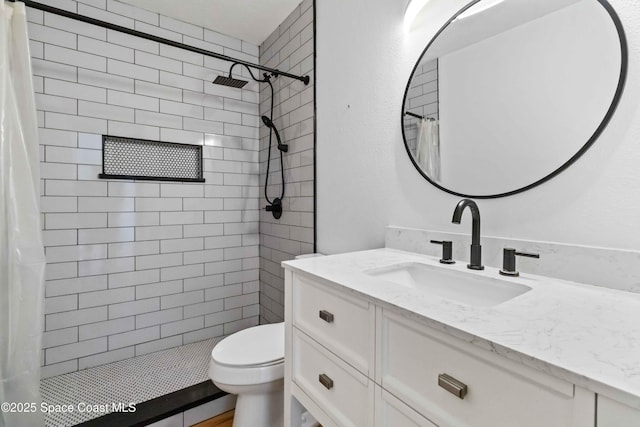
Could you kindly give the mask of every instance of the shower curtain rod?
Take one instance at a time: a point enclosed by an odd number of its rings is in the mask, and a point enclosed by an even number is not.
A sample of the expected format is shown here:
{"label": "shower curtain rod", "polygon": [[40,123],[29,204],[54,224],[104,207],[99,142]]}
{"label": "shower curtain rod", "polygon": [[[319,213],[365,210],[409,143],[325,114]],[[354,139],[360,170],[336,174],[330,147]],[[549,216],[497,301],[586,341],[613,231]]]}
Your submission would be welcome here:
{"label": "shower curtain rod", "polygon": [[427,117],[420,115],[407,111],[406,110],[405,114],[416,118],[430,120],[435,120],[435,118],[429,117]]}
{"label": "shower curtain rod", "polygon": [[57,8],[30,0],[7,0],[10,2],[23,2],[26,6],[61,16],[91,24],[135,36],[156,42],[193,52],[230,62],[241,64],[280,76],[283,76],[302,81],[306,86],[309,82],[310,76],[300,76],[267,67],[214,52],[170,40],[103,21]]}

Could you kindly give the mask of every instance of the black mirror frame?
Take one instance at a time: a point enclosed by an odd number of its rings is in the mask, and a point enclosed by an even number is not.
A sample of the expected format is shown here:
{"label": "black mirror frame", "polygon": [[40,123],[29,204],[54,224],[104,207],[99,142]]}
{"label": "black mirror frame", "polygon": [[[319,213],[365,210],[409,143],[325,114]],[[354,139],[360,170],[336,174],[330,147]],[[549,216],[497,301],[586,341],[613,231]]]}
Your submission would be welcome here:
{"label": "black mirror frame", "polygon": [[410,150],[405,133],[404,121],[406,101],[412,78],[421,60],[429,48],[439,36],[456,18],[481,0],[472,0],[449,19],[435,34],[420,55],[412,71],[404,93],[400,120],[402,131],[403,141],[408,155],[417,171],[430,183],[439,189],[450,194],[460,197],[479,199],[489,199],[510,196],[529,190],[551,179],[566,169],[571,165],[590,148],[604,130],[610,121],[617,108],[625,86],[628,68],[628,47],[625,32],[621,20],[610,3],[606,0],[597,0],[610,16],[616,28],[620,42],[621,56],[620,74],[617,87],[611,104],[601,122],[587,142],[568,160],[555,170],[542,178],[528,185],[518,189],[502,193],[486,195],[473,195],[461,193],[446,188],[432,180],[419,166]]}

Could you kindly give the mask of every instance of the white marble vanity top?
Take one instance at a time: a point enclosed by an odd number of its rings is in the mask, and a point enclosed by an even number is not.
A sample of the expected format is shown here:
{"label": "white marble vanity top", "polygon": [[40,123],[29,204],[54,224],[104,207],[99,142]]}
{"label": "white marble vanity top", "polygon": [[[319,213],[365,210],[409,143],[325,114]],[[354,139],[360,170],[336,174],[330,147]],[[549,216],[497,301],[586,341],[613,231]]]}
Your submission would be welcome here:
{"label": "white marble vanity top", "polygon": [[640,294],[621,291],[522,273],[519,278],[507,279],[529,286],[532,290],[493,307],[473,307],[447,300],[367,275],[363,271],[408,262],[419,262],[488,277],[500,277],[497,269],[489,267],[482,271],[473,271],[466,268],[466,262],[460,260],[454,265],[439,265],[437,258],[393,249],[371,250],[284,262],[283,266],[287,269],[327,280],[342,286],[347,290],[363,295],[379,303],[393,306],[424,319],[432,326],[473,344],[568,381],[597,393],[603,394],[640,409]]}

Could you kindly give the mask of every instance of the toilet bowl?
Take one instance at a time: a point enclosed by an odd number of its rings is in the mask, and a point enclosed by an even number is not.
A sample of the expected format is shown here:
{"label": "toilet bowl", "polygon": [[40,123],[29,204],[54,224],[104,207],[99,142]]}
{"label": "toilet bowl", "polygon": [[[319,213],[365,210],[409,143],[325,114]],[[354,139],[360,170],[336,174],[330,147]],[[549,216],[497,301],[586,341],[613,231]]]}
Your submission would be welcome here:
{"label": "toilet bowl", "polygon": [[275,323],[248,328],[238,332],[220,341],[212,350],[209,371],[209,376],[216,386],[222,390],[237,396],[233,427],[270,427],[283,425],[284,329],[284,323]]}

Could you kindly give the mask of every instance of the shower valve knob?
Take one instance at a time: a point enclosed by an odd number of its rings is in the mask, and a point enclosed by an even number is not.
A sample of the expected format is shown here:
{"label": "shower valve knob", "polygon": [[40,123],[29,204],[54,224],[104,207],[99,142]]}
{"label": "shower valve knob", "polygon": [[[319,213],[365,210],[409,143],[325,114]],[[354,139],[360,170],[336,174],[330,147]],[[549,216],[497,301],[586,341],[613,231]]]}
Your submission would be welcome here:
{"label": "shower valve knob", "polygon": [[266,206],[265,210],[272,213],[275,219],[279,219],[281,216],[283,211],[281,199],[277,198],[275,198],[271,204]]}

